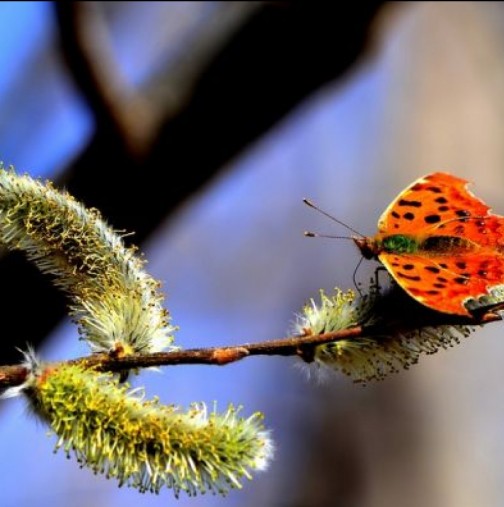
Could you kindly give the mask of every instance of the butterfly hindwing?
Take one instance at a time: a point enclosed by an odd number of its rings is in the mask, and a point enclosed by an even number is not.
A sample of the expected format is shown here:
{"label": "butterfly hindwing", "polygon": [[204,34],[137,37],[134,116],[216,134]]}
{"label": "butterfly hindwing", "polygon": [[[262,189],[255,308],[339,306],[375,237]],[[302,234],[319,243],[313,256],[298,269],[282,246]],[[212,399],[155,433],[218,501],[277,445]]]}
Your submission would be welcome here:
{"label": "butterfly hindwing", "polygon": [[502,300],[504,292],[504,256],[488,253],[482,254],[474,253],[463,255],[429,257],[412,254],[404,254],[380,253],[379,259],[400,286],[413,298],[423,304],[435,310],[453,314],[471,316],[471,312],[468,308],[472,308],[491,305]]}

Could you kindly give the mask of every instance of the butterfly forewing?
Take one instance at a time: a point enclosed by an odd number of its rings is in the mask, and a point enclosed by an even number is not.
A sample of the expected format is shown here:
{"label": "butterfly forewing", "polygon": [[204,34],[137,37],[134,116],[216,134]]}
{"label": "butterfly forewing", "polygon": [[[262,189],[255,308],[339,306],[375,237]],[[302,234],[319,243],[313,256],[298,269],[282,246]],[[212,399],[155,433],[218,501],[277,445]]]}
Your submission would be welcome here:
{"label": "butterfly forewing", "polygon": [[379,219],[378,228],[380,233],[394,234],[403,233],[420,234],[425,231],[443,231],[443,224],[453,224],[453,228],[469,216],[479,217],[492,216],[489,212],[490,208],[482,201],[474,196],[466,187],[467,181],[449,174],[441,173],[433,173],[417,180],[405,190],[392,202]]}

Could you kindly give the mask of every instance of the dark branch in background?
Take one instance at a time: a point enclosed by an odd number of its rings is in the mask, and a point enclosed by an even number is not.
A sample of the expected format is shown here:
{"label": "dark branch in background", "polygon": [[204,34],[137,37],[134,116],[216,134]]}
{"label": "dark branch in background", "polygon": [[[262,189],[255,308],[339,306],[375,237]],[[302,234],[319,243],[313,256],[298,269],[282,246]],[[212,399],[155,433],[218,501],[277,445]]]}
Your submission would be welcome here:
{"label": "dark branch in background", "polygon": [[124,148],[134,156],[143,154],[153,135],[154,125],[158,120],[155,115],[155,110],[137,91],[130,87],[122,75],[114,57],[109,39],[109,35],[105,20],[101,14],[102,9],[97,2],[76,2],[55,3],[62,45],[63,55],[89,105],[94,113],[97,123],[112,129],[120,139],[124,140]]}
{"label": "dark branch in background", "polygon": [[[362,54],[371,22],[382,3],[295,3],[267,3],[253,12],[238,30],[238,24],[229,32],[233,34],[223,47],[197,72],[193,69],[190,86],[191,94],[177,113],[167,102],[162,113],[169,116],[155,136],[151,151],[142,157],[132,157],[120,130],[112,128],[104,112],[96,111],[98,101],[107,104],[97,88],[95,102],[89,101],[97,120],[96,134],[87,148],[56,184],[64,186],[87,205],[97,207],[115,228],[136,232],[133,241],[139,244],[175,209],[214,177],[227,162],[276,123],[301,101],[322,85],[343,75]],[[2,364],[11,364],[20,358],[14,347],[25,348],[27,342],[37,346],[65,315],[64,298],[40,275],[18,255],[8,255],[0,263],[0,278],[5,296],[2,307],[3,329],[10,342],[3,347]],[[55,4],[63,47],[71,48],[76,39],[68,28],[73,23],[65,3],[59,2]],[[93,79],[85,74],[90,71],[82,60],[72,55],[67,62],[80,90],[93,86]],[[160,184],[160,176],[170,181],[169,185]],[[82,94],[89,99],[89,89]]]}
{"label": "dark branch in background", "polygon": [[174,116],[188,100],[195,82],[211,58],[231,36],[262,4],[261,2],[232,2],[219,8],[205,25],[192,43],[189,55],[185,53],[167,71],[163,76],[159,76],[144,90],[137,90],[124,79],[113,55],[108,28],[103,15],[103,7],[95,2],[66,2],[56,4],[63,54],[75,80],[101,126],[109,125],[123,142],[125,151],[133,157],[143,158],[148,154],[162,124]]}

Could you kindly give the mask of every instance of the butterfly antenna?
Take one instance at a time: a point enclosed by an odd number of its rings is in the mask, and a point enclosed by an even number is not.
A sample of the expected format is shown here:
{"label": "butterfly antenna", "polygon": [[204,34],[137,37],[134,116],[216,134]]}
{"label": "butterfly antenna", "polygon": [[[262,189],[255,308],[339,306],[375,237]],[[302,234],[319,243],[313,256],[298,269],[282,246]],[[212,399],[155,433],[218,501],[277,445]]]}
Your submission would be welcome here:
{"label": "butterfly antenna", "polygon": [[305,231],[304,234],[305,237],[309,237],[316,238],[314,237],[320,238],[341,239],[352,240],[353,242],[353,238],[348,236],[339,236],[326,234],[318,233],[310,231]]}
{"label": "butterfly antenna", "polygon": [[[304,198],[303,201],[306,205],[322,214],[333,221],[341,225],[347,229],[361,237],[365,237],[362,234],[338,219],[323,210],[313,203],[313,202],[306,198]],[[326,237],[331,237],[329,236],[323,236]],[[310,237],[314,237],[309,235],[308,235]],[[307,235],[306,232],[305,235]],[[347,238],[350,239],[352,238]]]}

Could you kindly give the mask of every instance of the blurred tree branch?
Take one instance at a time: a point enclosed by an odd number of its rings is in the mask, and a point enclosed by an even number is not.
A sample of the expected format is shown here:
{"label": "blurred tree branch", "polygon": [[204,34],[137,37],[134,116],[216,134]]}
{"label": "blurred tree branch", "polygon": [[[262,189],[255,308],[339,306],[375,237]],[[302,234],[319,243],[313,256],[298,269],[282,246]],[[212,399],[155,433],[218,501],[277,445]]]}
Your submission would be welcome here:
{"label": "blurred tree branch", "polygon": [[123,77],[114,57],[108,27],[103,15],[103,7],[96,2],[77,2],[55,3],[55,8],[61,40],[63,55],[79,89],[86,98],[99,123],[111,126],[123,142],[124,148],[131,156],[142,158],[148,154],[162,124],[174,116],[185,104],[189,98],[195,82],[209,62],[231,36],[237,30],[262,6],[262,2],[232,2],[220,6],[193,40],[189,54],[184,54],[160,76],[156,76],[152,84],[144,90],[136,89]]}

